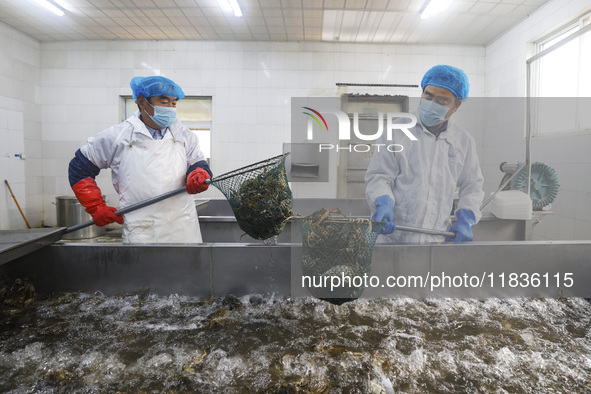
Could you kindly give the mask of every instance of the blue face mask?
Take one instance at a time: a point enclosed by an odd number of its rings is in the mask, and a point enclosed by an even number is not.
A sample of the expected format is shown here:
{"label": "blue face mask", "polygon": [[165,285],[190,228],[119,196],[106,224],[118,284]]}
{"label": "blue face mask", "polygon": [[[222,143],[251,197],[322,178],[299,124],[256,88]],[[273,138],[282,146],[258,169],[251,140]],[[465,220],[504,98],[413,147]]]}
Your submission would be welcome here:
{"label": "blue face mask", "polygon": [[163,128],[169,127],[176,119],[176,108],[172,107],[154,106],[148,102],[148,104],[154,108],[154,116],[150,116],[146,111],[146,113],[157,125]]}
{"label": "blue face mask", "polygon": [[428,100],[422,99],[419,106],[418,110],[420,119],[422,124],[429,127],[437,125],[442,123],[445,121],[445,117],[450,110],[450,108],[446,106],[439,104],[432,100]]}

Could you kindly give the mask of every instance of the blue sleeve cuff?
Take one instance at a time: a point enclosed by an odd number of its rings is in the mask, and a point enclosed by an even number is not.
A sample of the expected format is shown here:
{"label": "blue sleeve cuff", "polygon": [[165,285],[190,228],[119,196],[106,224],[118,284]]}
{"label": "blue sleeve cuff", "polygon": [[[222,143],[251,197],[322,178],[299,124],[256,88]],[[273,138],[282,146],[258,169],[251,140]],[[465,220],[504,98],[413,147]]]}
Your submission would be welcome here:
{"label": "blue sleeve cuff", "polygon": [[82,153],[79,148],[75,153],[75,157],[70,161],[69,165],[68,174],[70,186],[73,186],[81,180],[90,177],[94,179],[99,173],[100,169],[87,159]]}
{"label": "blue sleeve cuff", "polygon": [[206,160],[201,160],[203,161],[199,161],[190,166],[186,174],[187,176],[193,171],[198,168],[202,168],[208,172],[211,178],[212,177],[213,177],[212,171],[210,170],[209,165],[208,165]]}

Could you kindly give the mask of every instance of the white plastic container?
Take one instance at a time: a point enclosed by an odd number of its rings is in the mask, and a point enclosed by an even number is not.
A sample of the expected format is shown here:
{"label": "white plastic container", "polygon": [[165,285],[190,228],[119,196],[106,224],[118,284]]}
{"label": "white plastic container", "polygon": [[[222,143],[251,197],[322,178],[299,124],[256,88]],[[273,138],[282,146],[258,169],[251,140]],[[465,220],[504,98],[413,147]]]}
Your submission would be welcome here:
{"label": "white plastic container", "polygon": [[508,191],[502,191],[496,194],[491,203],[491,213],[497,217],[503,219],[526,220],[530,220],[532,217],[532,201],[527,194],[518,190],[510,190]]}

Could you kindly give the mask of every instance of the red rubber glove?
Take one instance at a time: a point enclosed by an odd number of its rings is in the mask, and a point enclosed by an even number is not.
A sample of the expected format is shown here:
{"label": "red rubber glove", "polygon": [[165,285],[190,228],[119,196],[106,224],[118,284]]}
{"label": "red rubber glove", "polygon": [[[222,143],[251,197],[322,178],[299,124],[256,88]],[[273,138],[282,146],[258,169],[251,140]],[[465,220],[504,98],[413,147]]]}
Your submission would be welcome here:
{"label": "red rubber glove", "polygon": [[209,185],[206,180],[211,178],[209,174],[205,169],[201,168],[197,168],[189,174],[187,178],[186,189],[189,194],[195,194],[200,193],[208,189]]}
{"label": "red rubber glove", "polygon": [[87,212],[92,215],[94,221],[97,226],[101,227],[114,222],[121,224],[123,223],[123,218],[115,214],[116,208],[105,205],[107,204],[103,204],[91,209],[86,209]]}
{"label": "red rubber glove", "polygon": [[79,202],[85,207],[86,212],[92,216],[94,221],[97,226],[104,226],[110,223],[116,222],[119,224],[123,224],[123,217],[114,214],[115,208],[107,206],[102,196],[102,193],[100,189],[93,178],[88,177],[81,180],[72,186],[72,188]]}

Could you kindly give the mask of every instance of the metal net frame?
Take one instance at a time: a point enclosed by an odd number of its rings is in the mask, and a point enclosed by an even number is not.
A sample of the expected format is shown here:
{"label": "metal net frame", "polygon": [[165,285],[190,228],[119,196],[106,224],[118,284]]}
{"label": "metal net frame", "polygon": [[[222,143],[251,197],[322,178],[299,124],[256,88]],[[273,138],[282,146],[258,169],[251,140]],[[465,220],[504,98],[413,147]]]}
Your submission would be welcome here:
{"label": "metal net frame", "polygon": [[[298,220],[302,238],[302,271],[304,275],[317,279],[311,281],[312,286],[306,286],[310,293],[314,296],[337,304],[360,297],[365,288],[362,283],[357,285],[359,281],[353,279],[370,273],[373,249],[384,222],[373,222],[368,219],[346,218],[334,218],[329,215],[335,212],[322,209],[312,214]],[[335,282],[330,279],[335,276],[340,278],[340,286],[332,286]]]}
{"label": "metal net frame", "polygon": [[285,167],[285,160],[289,153],[281,155],[253,164],[225,174],[212,180],[211,184],[222,192],[231,206],[240,228],[253,239],[264,240],[281,233],[287,220],[292,214],[293,197],[288,182]]}

